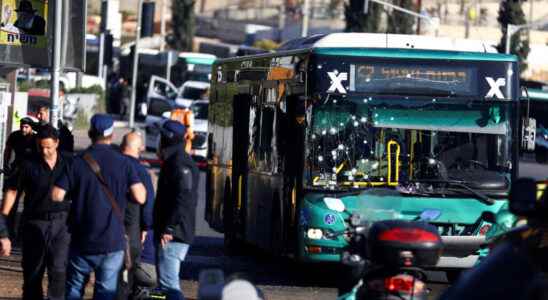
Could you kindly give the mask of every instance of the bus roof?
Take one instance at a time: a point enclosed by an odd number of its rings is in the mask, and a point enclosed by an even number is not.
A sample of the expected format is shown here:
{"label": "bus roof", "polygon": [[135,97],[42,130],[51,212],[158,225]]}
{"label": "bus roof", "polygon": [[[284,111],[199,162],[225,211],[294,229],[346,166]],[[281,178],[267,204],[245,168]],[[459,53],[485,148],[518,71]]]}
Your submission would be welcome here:
{"label": "bus roof", "polygon": [[325,36],[314,43],[312,48],[383,48],[406,49],[435,50],[457,51],[466,52],[493,53],[498,53],[495,47],[483,41],[475,40],[460,39],[437,37],[418,35],[390,34],[374,33],[333,33]]}
{"label": "bus roof", "polygon": [[314,35],[289,41],[282,45],[279,51],[274,53],[254,55],[224,59],[220,62],[237,61],[263,57],[273,57],[308,52],[325,55],[348,56],[360,56],[400,58],[467,60],[492,61],[516,62],[517,58],[513,55],[499,54],[493,46],[483,41],[412,35],[370,33],[333,33],[325,35]]}

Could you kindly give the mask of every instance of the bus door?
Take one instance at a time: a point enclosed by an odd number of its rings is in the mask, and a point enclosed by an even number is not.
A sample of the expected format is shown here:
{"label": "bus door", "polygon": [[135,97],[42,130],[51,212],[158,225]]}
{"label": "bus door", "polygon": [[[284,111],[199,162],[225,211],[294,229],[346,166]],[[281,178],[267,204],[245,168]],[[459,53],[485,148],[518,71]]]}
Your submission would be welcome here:
{"label": "bus door", "polygon": [[[248,164],[249,132],[250,108],[252,97],[250,94],[236,94],[233,99],[233,136],[232,155],[233,159],[232,164],[232,193],[230,201],[225,201],[225,211],[225,230],[231,230],[237,233],[245,233],[245,221],[247,202],[247,186]],[[228,217],[226,213],[229,213]]]}
{"label": "bus door", "polygon": [[278,142],[279,137],[277,133],[280,121],[278,117],[279,114],[277,104],[278,99],[276,86],[263,83],[262,88],[252,103],[250,109],[249,130],[250,134],[248,160],[249,173],[247,180],[248,187],[247,208],[248,215],[246,220],[247,230],[246,234],[250,242],[264,249],[268,249],[277,252],[281,246],[283,219],[282,193],[283,183],[282,162],[279,155]]}

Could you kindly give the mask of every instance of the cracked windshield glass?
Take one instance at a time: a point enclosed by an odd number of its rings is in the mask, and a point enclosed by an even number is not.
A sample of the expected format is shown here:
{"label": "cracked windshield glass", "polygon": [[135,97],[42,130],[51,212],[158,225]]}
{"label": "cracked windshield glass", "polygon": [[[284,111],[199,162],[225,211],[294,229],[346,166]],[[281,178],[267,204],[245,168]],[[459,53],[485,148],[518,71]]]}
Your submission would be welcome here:
{"label": "cracked windshield glass", "polygon": [[477,101],[459,104],[433,99],[412,102],[394,99],[376,99],[372,97],[344,96],[327,95],[321,105],[316,105],[309,115],[312,126],[308,136],[307,153],[310,170],[310,186],[328,188],[383,186],[398,186],[406,183],[433,180],[445,180],[470,184],[476,188],[492,190],[506,189],[511,167],[511,130],[509,122],[510,106],[502,102],[497,103]]}

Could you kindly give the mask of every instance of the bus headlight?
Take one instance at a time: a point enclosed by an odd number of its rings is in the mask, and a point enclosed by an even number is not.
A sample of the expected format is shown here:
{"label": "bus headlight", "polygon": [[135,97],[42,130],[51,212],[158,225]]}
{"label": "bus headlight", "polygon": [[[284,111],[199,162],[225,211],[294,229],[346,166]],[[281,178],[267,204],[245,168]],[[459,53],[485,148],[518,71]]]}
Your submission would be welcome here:
{"label": "bus headlight", "polygon": [[310,240],[311,239],[317,240],[322,239],[323,235],[323,233],[321,229],[310,228],[307,232],[307,236]]}

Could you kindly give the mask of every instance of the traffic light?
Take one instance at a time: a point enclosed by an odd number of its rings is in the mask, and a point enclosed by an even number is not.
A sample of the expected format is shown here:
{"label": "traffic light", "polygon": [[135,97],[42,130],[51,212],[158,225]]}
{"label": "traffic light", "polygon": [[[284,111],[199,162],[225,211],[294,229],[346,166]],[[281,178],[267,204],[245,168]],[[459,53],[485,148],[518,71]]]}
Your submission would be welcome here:
{"label": "traffic light", "polygon": [[101,4],[101,15],[100,32],[104,32],[106,31],[108,26],[107,27],[108,9],[108,5],[107,1],[102,1]]}
{"label": "traffic light", "polygon": [[352,12],[358,13],[361,12],[364,14],[367,14],[368,12],[369,4],[369,0],[350,0],[349,3]]}
{"label": "traffic light", "polygon": [[145,2],[143,3],[142,12],[141,37],[152,37],[154,33],[154,25],[155,7],[155,3],[153,2]]}
{"label": "traffic light", "polygon": [[109,32],[105,34],[104,41],[104,65],[106,65],[110,67],[112,67],[113,59],[113,35]]}

